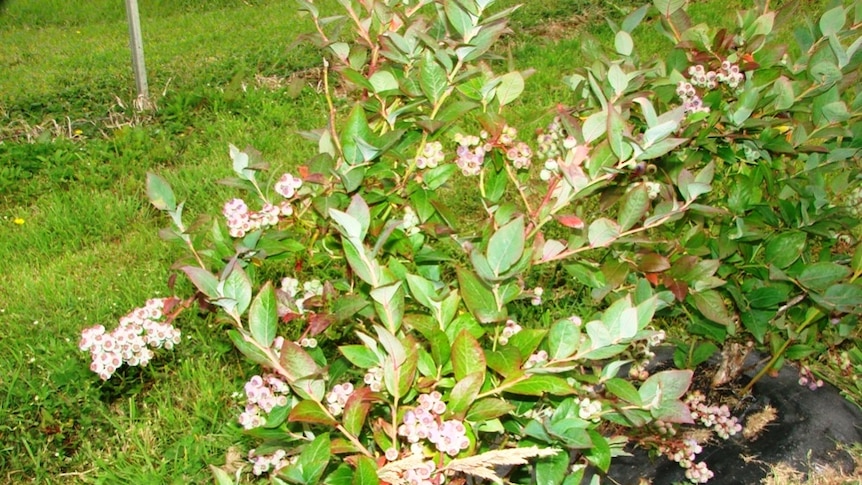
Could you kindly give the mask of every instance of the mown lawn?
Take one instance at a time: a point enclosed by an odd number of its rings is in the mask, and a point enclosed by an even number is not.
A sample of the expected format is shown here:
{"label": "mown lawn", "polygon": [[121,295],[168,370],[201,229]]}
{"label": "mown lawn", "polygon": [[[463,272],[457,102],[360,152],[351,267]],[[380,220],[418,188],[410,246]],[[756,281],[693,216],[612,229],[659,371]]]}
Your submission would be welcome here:
{"label": "mown lawn", "polygon": [[[145,199],[144,182],[147,170],[163,175],[186,202],[190,221],[196,214],[215,213],[232,191],[215,183],[230,172],[227,144],[256,147],[274,166],[293,166],[314,152],[296,132],[325,124],[325,103],[317,89],[315,71],[321,57],[310,45],[293,43],[312,25],[296,14],[291,0],[196,0],[143,2],[141,9],[149,85],[158,110],[136,113],[124,10],[116,1],[62,2],[54,0],[10,0],[0,10],[0,202],[0,398],[0,483],[199,483],[209,481],[208,463],[223,464],[231,446],[244,452],[247,446],[235,420],[239,408],[230,395],[240,390],[250,371],[225,337],[221,323],[206,315],[185,315],[180,322],[184,343],[143,369],[128,369],[105,384],[89,371],[87,356],[76,348],[81,329],[97,323],[109,325],[150,297],[169,295],[170,265],[182,252],[158,238],[158,229],[167,224]],[[548,123],[554,104],[567,102],[567,89],[560,79],[578,65],[585,32],[606,40],[609,30],[601,21],[642,2],[627,0],[610,3],[588,0],[527,0],[512,20],[515,32],[499,48],[520,69],[537,69],[515,111],[522,127],[535,129]],[[752,2],[712,0],[693,4],[691,13],[701,19],[725,18],[730,8]],[[649,51],[661,48],[657,35],[647,32],[636,40]],[[821,10],[828,1],[812,1],[807,8]],[[319,8],[334,10],[335,1],[327,0]]]}

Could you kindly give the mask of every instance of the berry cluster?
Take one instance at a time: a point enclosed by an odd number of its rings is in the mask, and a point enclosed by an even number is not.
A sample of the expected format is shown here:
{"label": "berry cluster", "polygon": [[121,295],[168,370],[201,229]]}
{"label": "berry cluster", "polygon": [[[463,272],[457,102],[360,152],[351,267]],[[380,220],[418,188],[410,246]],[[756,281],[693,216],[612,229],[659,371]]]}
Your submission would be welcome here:
{"label": "berry cluster", "polygon": [[533,153],[531,148],[525,143],[520,141],[516,141],[517,135],[517,130],[509,125],[505,125],[496,141],[499,146],[504,152],[506,157],[516,169],[523,170],[528,169],[531,164]]}
{"label": "berry cluster", "polygon": [[521,331],[522,327],[518,323],[511,319],[507,320],[499,338],[498,341],[501,345],[507,345],[510,338]]}
{"label": "berry cluster", "polygon": [[807,387],[812,391],[816,390],[824,385],[824,382],[816,377],[813,373],[810,368],[804,366],[800,366],[799,372],[799,376],[798,385]]}
{"label": "berry cluster", "polygon": [[695,439],[688,438],[683,440],[662,446],[658,449],[670,459],[680,464],[680,466],[686,469],[685,475],[688,480],[694,483],[705,483],[715,475],[711,470],[709,470],[705,462],[695,463],[696,455],[702,451],[702,448]]}
{"label": "berry cluster", "polygon": [[326,402],[327,408],[332,415],[337,416],[341,414],[348,400],[354,391],[354,386],[349,382],[346,383],[335,385],[326,397]]}
{"label": "berry cluster", "polygon": [[273,226],[278,224],[280,216],[290,216],[293,212],[292,207],[288,201],[284,201],[280,205],[264,204],[263,208],[259,211],[251,211],[245,202],[242,199],[236,198],[227,202],[223,207],[223,211],[231,237],[237,238],[244,237],[247,233]]}
{"label": "berry cluster", "polygon": [[420,232],[419,224],[420,222],[419,218],[415,211],[409,206],[404,206],[404,215],[402,220],[401,227],[404,231],[407,236],[411,236]]}
{"label": "berry cluster", "polygon": [[439,392],[435,391],[429,394],[423,394],[418,397],[418,406],[406,412],[403,418],[403,423],[397,428],[398,435],[405,437],[410,444],[414,454],[422,453],[420,440],[426,440],[435,445],[439,451],[454,457],[463,450],[468,448],[470,444],[469,440],[466,436],[466,428],[462,422],[456,419],[441,421],[440,417],[446,410],[446,406]]}
{"label": "berry cluster", "polygon": [[581,419],[587,420],[595,422],[599,422],[601,418],[602,405],[600,401],[587,398],[577,399],[575,400],[579,407],[579,411],[578,414]]}
{"label": "berry cluster", "polygon": [[254,475],[259,476],[270,471],[276,472],[291,464],[291,460],[288,459],[284,450],[280,449],[268,455],[260,455],[256,454],[256,449],[249,450],[248,460],[253,463],[253,471]]}
{"label": "berry cluster", "polygon": [[537,139],[539,146],[537,153],[539,157],[545,160],[543,167],[539,174],[541,180],[547,181],[560,172],[559,167],[563,162],[569,152],[577,146],[577,140],[571,136],[567,136],[561,122],[560,117],[556,117],[547,127],[545,132],[538,135]]}
{"label": "berry cluster", "polygon": [[685,113],[710,112],[709,107],[704,106],[701,98],[695,88],[710,90],[718,88],[719,84],[723,84],[733,90],[739,90],[745,78],[738,65],[724,59],[718,71],[707,70],[703,65],[693,65],[688,68],[689,81],[680,81],[677,86],[676,94],[682,99]]}
{"label": "berry cluster", "polygon": [[254,375],[244,386],[247,402],[245,409],[237,419],[244,429],[249,430],[262,426],[266,423],[267,419],[265,415],[269,413],[276,407],[287,406],[290,395],[290,389],[287,383],[275,374]]}
{"label": "berry cluster", "polygon": [[436,469],[435,463],[432,461],[423,462],[423,463],[415,468],[407,470],[403,473],[402,478],[407,485],[439,485],[442,481],[442,476],[439,474],[432,478],[432,475]]}
{"label": "berry cluster", "polygon": [[143,307],[137,308],[119,320],[119,325],[112,332],[107,332],[104,326],[98,325],[83,330],[79,346],[82,351],[89,351],[92,359],[90,369],[99,375],[102,380],[108,380],[118,368],[124,364],[132,366],[146,366],[154,355],[151,349],[163,348],[170,349],[180,342],[180,331],[166,321],[165,314],[176,302],[175,298],[149,299]]}
{"label": "berry cluster", "polygon": [[[301,285],[297,279],[289,277],[284,277],[281,282],[281,291],[285,292],[293,301],[298,313],[302,315],[305,311],[304,304],[308,299],[323,295],[324,286],[317,278],[306,282]],[[316,345],[302,345],[305,347],[315,347]]]}
{"label": "berry cluster", "polygon": [[726,405],[707,405],[705,396],[700,391],[694,391],[687,396],[685,401],[691,410],[691,414],[693,419],[698,421],[707,428],[712,428],[720,438],[726,439],[740,432],[742,428],[736,417],[732,416],[729,409]]}
{"label": "berry cluster", "polygon": [[528,369],[539,366],[547,362],[549,358],[548,353],[544,350],[539,350],[531,355],[528,359],[523,365],[524,369]]}
{"label": "berry cluster", "polygon": [[459,133],[454,136],[455,141],[458,145],[456,152],[457,157],[455,161],[464,176],[474,176],[479,174],[484,162],[485,154],[492,149],[491,145],[482,142],[479,137],[472,135],[463,135]]}
{"label": "berry cluster", "polygon": [[293,176],[286,172],[276,183],[274,187],[275,191],[287,199],[293,198],[296,194],[297,190],[302,187],[302,180]]}
{"label": "berry cluster", "polygon": [[368,369],[367,373],[365,375],[363,380],[366,385],[374,392],[378,392],[382,391],[383,387],[383,371],[381,367],[374,366]]}
{"label": "berry cluster", "polygon": [[420,169],[435,168],[445,159],[445,155],[443,151],[443,144],[437,141],[429,142],[425,144],[420,155],[415,158],[416,167]]}

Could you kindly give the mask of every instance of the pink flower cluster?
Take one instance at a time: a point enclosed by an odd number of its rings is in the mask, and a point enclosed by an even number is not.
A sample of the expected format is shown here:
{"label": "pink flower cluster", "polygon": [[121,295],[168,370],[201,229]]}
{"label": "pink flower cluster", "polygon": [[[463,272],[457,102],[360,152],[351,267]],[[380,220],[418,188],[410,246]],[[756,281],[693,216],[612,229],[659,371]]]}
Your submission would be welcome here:
{"label": "pink flower cluster", "polygon": [[694,483],[705,483],[715,475],[711,470],[709,470],[705,462],[695,463],[696,455],[702,452],[702,448],[695,439],[685,439],[684,440],[659,447],[660,451],[670,459],[680,464],[680,466],[686,469],[685,475],[688,480]]}
{"label": "pink flower cluster", "polygon": [[511,319],[507,320],[505,325],[498,340],[501,345],[507,345],[510,338],[521,331],[522,327],[518,323]]}
{"label": "pink flower cluster", "polygon": [[279,449],[271,454],[267,455],[257,455],[255,448],[249,451],[248,459],[253,465],[253,471],[254,475],[259,476],[270,471],[276,472],[290,464],[291,460],[287,458],[285,450]]}
{"label": "pink flower cluster", "polygon": [[326,397],[327,408],[332,415],[337,416],[341,414],[348,400],[354,391],[354,386],[349,382],[346,383],[335,385]]}
{"label": "pink flower cluster", "polygon": [[292,207],[288,201],[284,201],[279,205],[265,204],[261,210],[256,212],[250,210],[246,203],[241,199],[236,198],[229,201],[223,206],[223,215],[225,216],[230,236],[235,238],[244,237],[247,233],[273,226],[278,224],[280,217],[292,215],[293,211]]}
{"label": "pink flower cluster", "polygon": [[416,157],[415,163],[417,168],[421,169],[432,168],[436,168],[440,163],[444,161],[445,157],[442,143],[436,141],[432,142],[429,142],[425,144],[420,155]]}
{"label": "pink flower cluster", "polygon": [[[418,397],[418,406],[406,412],[403,419],[403,423],[398,428],[398,435],[405,437],[413,445],[418,445],[421,440],[426,440],[434,444],[439,451],[454,457],[463,450],[468,448],[470,444],[469,440],[466,436],[466,428],[462,422],[456,419],[441,421],[440,417],[446,410],[446,406],[442,400],[442,396],[439,392],[435,391],[429,394],[423,394]],[[421,449],[416,449],[413,453],[421,453]]]}
{"label": "pink flower cluster", "polygon": [[107,332],[104,326],[98,325],[83,330],[79,346],[82,351],[89,351],[92,359],[90,369],[99,375],[101,379],[108,380],[117,369],[124,364],[132,366],[146,366],[154,355],[151,349],[162,348],[171,349],[180,342],[180,331],[164,320],[166,303],[174,304],[175,298],[149,299],[143,307],[137,308],[119,320],[119,325],[112,332]]}
{"label": "pink flower cluster", "polygon": [[714,430],[719,437],[726,439],[742,431],[742,427],[739,423],[736,417],[732,416],[729,409],[726,405],[708,405],[705,401],[705,397],[700,391],[694,391],[687,396],[685,401],[691,410],[692,418],[699,421],[703,425]]}
{"label": "pink flower cluster", "polygon": [[255,375],[245,384],[244,388],[247,400],[245,410],[240,414],[238,421],[247,431],[264,425],[267,420],[266,414],[270,413],[275,407],[286,406],[290,395],[290,389],[287,383],[275,374],[270,373],[262,376]]}
{"label": "pink flower cluster", "polygon": [[457,157],[455,162],[462,172],[463,176],[474,176],[479,174],[484,162],[485,154],[492,149],[492,145],[482,142],[478,136],[467,136],[457,133],[454,138],[458,146],[456,150]]}

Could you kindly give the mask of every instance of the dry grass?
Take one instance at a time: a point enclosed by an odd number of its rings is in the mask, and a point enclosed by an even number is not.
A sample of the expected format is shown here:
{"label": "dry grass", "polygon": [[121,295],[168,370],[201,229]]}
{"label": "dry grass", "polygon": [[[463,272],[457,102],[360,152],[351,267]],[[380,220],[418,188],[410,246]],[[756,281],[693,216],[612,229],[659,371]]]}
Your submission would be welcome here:
{"label": "dry grass", "polygon": [[823,465],[810,463],[807,471],[800,471],[787,464],[782,463],[771,467],[770,473],[760,484],[765,485],[855,485],[862,484],[862,445],[858,444],[846,450],[854,457],[854,470],[843,470]]}

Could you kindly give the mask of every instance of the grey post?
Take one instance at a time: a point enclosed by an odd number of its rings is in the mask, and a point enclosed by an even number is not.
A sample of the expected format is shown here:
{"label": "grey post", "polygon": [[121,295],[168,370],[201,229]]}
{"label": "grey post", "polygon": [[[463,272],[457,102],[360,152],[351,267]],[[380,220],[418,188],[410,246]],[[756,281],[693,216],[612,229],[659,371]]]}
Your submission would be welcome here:
{"label": "grey post", "polygon": [[135,77],[137,92],[137,99],[134,105],[140,110],[147,109],[150,105],[147,78],[146,73],[138,7],[137,0],[126,0],[125,3],[129,27],[130,41],[130,47],[132,58],[132,64]]}

